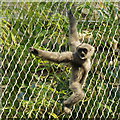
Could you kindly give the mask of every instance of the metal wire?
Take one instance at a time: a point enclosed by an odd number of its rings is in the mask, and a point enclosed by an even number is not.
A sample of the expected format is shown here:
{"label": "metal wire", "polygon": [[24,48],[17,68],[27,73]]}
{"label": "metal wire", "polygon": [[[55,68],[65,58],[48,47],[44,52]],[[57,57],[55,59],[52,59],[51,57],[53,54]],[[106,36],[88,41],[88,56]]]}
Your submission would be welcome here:
{"label": "metal wire", "polygon": [[[56,47],[58,45],[57,51],[61,53],[63,44],[65,45],[65,50],[68,50],[66,40],[68,34],[68,30],[64,32],[64,26],[68,25],[68,20],[66,15],[64,15],[65,19],[61,26],[55,23],[59,23],[61,22],[61,16],[59,19],[57,15],[62,10],[61,15],[66,14],[65,13],[68,3],[66,2],[51,3],[47,2],[38,2],[36,3],[32,2],[28,3],[24,2],[16,2],[14,3],[1,1],[0,6],[2,6],[2,14],[1,19],[6,21],[4,26],[0,25],[4,28],[1,34],[1,39],[3,43],[1,49],[3,53],[2,59],[1,63],[0,68],[3,69],[1,78],[0,83],[2,89],[0,99],[1,105],[0,117],[5,119],[10,118],[30,118],[51,119],[55,118],[60,119],[74,119],[95,118],[93,119],[106,117],[106,119],[113,118],[120,119],[119,103],[120,101],[119,96],[120,92],[119,87],[120,72],[119,61],[119,48],[113,49],[113,40],[118,36],[119,27],[116,23],[117,18],[112,21],[112,25],[110,26],[111,17],[119,8],[115,5],[119,3],[111,3],[113,4],[98,2],[95,3],[91,2],[72,2],[70,8],[74,3],[75,7],[74,11],[76,15],[80,11],[81,13],[79,17],[77,17],[78,21],[80,20],[81,25],[78,25],[78,29],[83,36],[82,40],[96,47],[96,50],[92,62],[93,67],[89,74],[91,78],[88,78],[89,82],[85,89],[85,96],[83,100],[72,108],[72,114],[68,115],[65,114],[62,109],[63,105],[62,103],[65,98],[67,94],[70,95],[69,87],[64,90],[58,88],[57,86],[64,84],[63,86],[68,83],[69,80],[62,81],[61,79],[70,79],[70,73],[71,68],[67,65],[60,65],[41,60],[39,60],[31,55],[28,50],[30,46],[36,46],[43,49],[48,49],[51,51],[56,51]],[[99,23],[99,18],[95,19],[94,23],[90,22],[88,24],[88,16],[90,21],[94,20],[94,16],[89,17],[91,10],[99,12],[96,14],[99,16],[104,16],[101,11],[104,10],[112,10],[108,15],[107,11],[105,14],[108,18],[106,22],[106,17],[103,17]],[[14,30],[17,23],[21,19],[19,27],[14,35],[14,37],[11,35]],[[42,19],[41,26],[36,36],[34,34],[38,28],[38,24]],[[32,16],[27,24],[28,26],[24,26],[25,22],[29,18],[30,12],[32,12]],[[83,34],[83,32],[89,32],[90,35],[87,40]],[[82,12],[87,9],[88,11],[85,17],[82,18]],[[20,39],[19,37],[22,27],[24,31]],[[50,32],[54,22],[55,25],[52,31],[52,35]],[[44,36],[40,36],[43,31],[43,28],[45,28]],[[27,40],[24,45],[24,42],[28,33],[29,33]],[[43,5],[42,12],[39,11],[41,5]],[[49,24],[46,29],[46,20]],[[61,78],[63,71],[65,77]],[[8,30],[10,31],[5,33],[4,29]],[[57,37],[56,35],[54,39],[54,33],[55,35],[58,30]],[[61,32],[65,34],[61,38]],[[99,27],[96,33],[96,26],[97,28],[100,23]],[[110,39],[112,43],[108,46]],[[100,46],[103,46],[101,52],[100,50]],[[31,11],[31,10],[35,5],[35,9]],[[32,25],[34,25],[32,30],[30,29]],[[18,69],[19,65],[21,65],[21,69]],[[40,69],[40,65],[45,66]],[[34,19],[36,19],[35,24],[33,22]],[[91,24],[94,24],[92,28],[91,30]],[[48,71],[44,77],[45,71]],[[21,15],[26,12],[25,16]],[[43,21],[42,16],[45,16]],[[39,16],[35,17],[37,13]],[[12,36],[12,40],[11,41],[10,36]],[[51,66],[47,68],[46,65]],[[38,41],[41,37],[42,40]],[[116,12],[116,16],[119,14]],[[9,12],[9,16],[5,16],[8,14]],[[12,19],[15,21],[12,23]],[[61,31],[57,28],[61,28]],[[34,37],[34,42],[31,43],[33,40]],[[114,30],[114,36],[113,33],[113,28]],[[118,55],[116,55],[116,50],[117,52]],[[21,49],[20,56],[19,53]],[[96,59],[98,61],[95,63]],[[24,70],[28,67],[26,71]],[[114,5],[114,7],[110,8]],[[57,6],[55,10],[55,6]],[[23,48],[20,46],[24,46]],[[108,32],[109,27],[109,34]]]}

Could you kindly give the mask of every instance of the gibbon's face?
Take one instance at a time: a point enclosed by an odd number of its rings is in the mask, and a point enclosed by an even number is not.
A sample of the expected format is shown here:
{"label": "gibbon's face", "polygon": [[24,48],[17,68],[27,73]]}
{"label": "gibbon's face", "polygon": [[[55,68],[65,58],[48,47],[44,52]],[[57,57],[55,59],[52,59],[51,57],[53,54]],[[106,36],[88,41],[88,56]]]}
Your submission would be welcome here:
{"label": "gibbon's face", "polygon": [[90,45],[86,43],[82,43],[84,44],[80,44],[77,48],[77,53],[80,58],[81,59],[85,59],[89,58],[93,55],[94,51],[94,47],[93,47]]}

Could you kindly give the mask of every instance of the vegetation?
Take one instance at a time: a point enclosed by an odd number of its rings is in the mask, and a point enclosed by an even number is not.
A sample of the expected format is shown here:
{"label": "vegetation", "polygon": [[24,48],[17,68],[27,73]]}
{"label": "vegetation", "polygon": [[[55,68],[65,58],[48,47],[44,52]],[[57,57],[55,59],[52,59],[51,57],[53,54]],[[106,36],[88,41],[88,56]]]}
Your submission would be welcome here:
{"label": "vegetation", "polygon": [[[1,95],[3,109],[2,114],[3,118],[9,117],[10,118],[35,118],[54,119],[71,118],[75,119],[86,118],[118,118],[120,111],[119,103],[120,93],[119,89],[120,71],[119,66],[118,59],[120,59],[118,54],[119,48],[114,47],[117,43],[119,37],[118,16],[120,12],[117,6],[117,3],[80,3],[70,3],[69,5],[63,2],[59,3],[50,3],[52,2],[44,3],[38,3],[2,3],[2,21],[0,25],[2,30],[1,38],[2,62],[1,66],[2,78],[1,85],[2,83],[2,97]],[[63,100],[69,97],[71,93],[68,87],[70,76],[70,66],[65,64],[59,64],[51,63],[47,61],[37,58],[29,53],[29,47],[33,46],[37,48],[53,51],[58,51],[60,52],[69,50],[68,42],[69,28],[68,22],[68,18],[66,14],[66,8],[71,9],[69,8],[74,4],[72,9],[75,15],[78,20],[78,29],[80,33],[80,40],[84,38],[84,42],[92,44],[96,49],[95,55],[93,57],[92,66],[92,70],[90,71],[86,86],[84,89],[86,92],[86,98],[74,107],[72,116],[64,115],[62,108],[63,104],[62,105]]]}

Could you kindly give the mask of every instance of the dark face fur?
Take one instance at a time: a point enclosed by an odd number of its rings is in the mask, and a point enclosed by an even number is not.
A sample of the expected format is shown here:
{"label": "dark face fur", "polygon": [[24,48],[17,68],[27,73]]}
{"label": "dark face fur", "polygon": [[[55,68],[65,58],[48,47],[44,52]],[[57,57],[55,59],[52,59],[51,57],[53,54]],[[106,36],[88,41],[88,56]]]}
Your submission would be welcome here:
{"label": "dark face fur", "polygon": [[80,58],[83,59],[85,58],[88,52],[89,51],[85,48],[79,48],[77,51],[79,55]]}

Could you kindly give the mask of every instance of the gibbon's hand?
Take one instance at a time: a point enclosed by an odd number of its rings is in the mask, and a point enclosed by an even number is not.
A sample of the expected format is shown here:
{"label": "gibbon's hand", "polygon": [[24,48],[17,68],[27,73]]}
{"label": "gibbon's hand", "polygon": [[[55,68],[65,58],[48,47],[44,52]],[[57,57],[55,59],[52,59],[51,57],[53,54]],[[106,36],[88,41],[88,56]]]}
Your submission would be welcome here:
{"label": "gibbon's hand", "polygon": [[34,54],[34,55],[38,56],[39,54],[38,50],[32,47],[29,48],[30,53]]}

